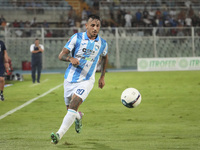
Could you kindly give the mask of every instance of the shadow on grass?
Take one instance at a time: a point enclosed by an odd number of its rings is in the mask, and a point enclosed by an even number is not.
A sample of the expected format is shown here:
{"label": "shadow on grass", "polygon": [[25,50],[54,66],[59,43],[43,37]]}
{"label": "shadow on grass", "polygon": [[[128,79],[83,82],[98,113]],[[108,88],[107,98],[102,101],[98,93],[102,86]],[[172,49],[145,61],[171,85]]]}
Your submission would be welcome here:
{"label": "shadow on grass", "polygon": [[72,143],[70,143],[66,141],[67,142],[65,142],[61,145],[57,146],[60,148],[76,149],[80,149],[82,150],[86,149],[99,150],[114,150],[114,149],[110,147],[105,145],[105,144],[94,142],[85,142],[85,143],[81,145],[77,145]]}

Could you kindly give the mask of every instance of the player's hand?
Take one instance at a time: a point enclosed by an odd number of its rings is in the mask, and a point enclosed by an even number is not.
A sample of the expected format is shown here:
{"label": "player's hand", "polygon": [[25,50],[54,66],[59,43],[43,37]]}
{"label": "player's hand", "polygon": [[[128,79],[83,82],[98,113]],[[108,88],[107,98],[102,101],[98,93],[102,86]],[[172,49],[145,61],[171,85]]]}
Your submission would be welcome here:
{"label": "player's hand", "polygon": [[8,70],[9,70],[9,63],[4,63],[5,69]]}
{"label": "player's hand", "polygon": [[99,80],[99,88],[101,88],[102,89],[105,85],[104,77],[101,76]]}
{"label": "player's hand", "polygon": [[80,64],[79,60],[76,58],[71,57],[69,60],[72,64],[72,65],[77,66]]}

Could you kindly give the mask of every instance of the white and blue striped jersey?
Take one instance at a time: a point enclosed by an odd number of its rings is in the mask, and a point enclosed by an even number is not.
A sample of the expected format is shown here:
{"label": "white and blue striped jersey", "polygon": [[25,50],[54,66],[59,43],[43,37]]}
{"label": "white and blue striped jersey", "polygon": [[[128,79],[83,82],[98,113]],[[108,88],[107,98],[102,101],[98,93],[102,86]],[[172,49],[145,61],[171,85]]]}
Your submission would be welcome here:
{"label": "white and blue striped jersey", "polygon": [[65,73],[65,74],[64,78],[69,82],[73,83],[80,82],[86,80],[95,80],[95,75],[97,63],[99,59],[100,56],[106,56],[108,47],[107,44],[107,42],[99,36],[93,41],[89,39],[86,32],[80,32],[82,33],[77,33],[72,36],[69,40],[64,47],[68,49],[71,53],[72,57],[76,58],[79,60],[80,64],[77,66],[75,66],[70,63]]}

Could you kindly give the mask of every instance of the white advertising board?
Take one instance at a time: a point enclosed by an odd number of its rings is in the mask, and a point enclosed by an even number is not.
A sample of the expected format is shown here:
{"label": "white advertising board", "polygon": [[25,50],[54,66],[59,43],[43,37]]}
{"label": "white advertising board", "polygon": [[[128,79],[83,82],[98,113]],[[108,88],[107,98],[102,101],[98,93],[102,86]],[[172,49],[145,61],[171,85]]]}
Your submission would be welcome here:
{"label": "white advertising board", "polygon": [[176,58],[138,58],[137,61],[137,67],[138,71],[167,71],[184,70],[200,70],[200,57],[178,57]]}

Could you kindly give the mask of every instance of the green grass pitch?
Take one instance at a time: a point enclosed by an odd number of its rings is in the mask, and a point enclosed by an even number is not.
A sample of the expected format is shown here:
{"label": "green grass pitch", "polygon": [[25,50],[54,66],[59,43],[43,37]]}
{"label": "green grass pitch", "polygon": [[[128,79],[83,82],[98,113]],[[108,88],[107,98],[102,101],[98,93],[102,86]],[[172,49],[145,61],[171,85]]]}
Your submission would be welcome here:
{"label": "green grass pitch", "polygon": [[[54,145],[50,143],[50,134],[58,130],[67,111],[63,99],[63,86],[42,97],[25,107],[0,120],[0,150],[60,150],[64,149],[71,150],[181,150],[196,150],[200,149],[200,71],[173,71],[171,72],[123,72],[115,73],[107,72],[105,78],[106,84],[104,89],[99,89],[97,85],[100,73],[96,73],[96,82],[94,87],[90,94],[84,103],[80,106],[79,110],[84,112],[83,121],[83,128],[81,134],[76,134],[74,127],[74,123],[58,144]],[[18,81],[12,82],[14,86],[6,87],[4,91],[5,101],[0,101],[0,116],[34,98],[39,96],[58,85],[63,83],[63,74],[42,74],[40,84],[32,84],[30,75],[24,75],[25,81],[22,82]],[[129,87],[133,87],[138,89],[142,96],[142,103],[136,108],[130,109],[122,105],[120,98],[122,91]]]}

